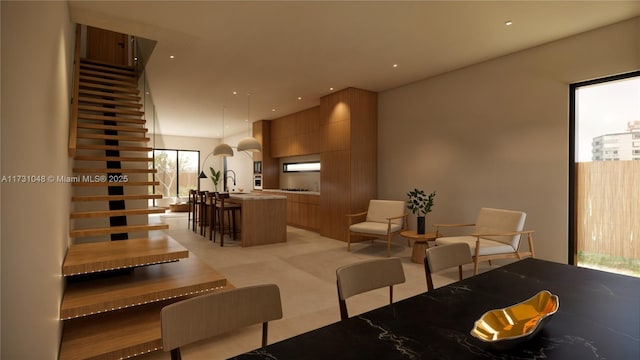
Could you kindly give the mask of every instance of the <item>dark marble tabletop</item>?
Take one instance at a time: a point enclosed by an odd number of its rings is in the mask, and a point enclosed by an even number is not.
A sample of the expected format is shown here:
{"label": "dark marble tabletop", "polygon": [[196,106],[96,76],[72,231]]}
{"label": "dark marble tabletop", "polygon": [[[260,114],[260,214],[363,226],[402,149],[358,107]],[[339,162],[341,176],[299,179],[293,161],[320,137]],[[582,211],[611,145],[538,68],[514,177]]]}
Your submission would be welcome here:
{"label": "dark marble tabletop", "polygon": [[[640,279],[535,259],[525,259],[432,291],[424,293],[334,324],[329,325],[236,357],[234,359],[451,359],[595,359],[628,360],[640,359]],[[545,289],[559,296],[559,310],[536,335],[507,349],[497,349],[469,335],[474,322],[488,310],[507,307],[527,299]]]}

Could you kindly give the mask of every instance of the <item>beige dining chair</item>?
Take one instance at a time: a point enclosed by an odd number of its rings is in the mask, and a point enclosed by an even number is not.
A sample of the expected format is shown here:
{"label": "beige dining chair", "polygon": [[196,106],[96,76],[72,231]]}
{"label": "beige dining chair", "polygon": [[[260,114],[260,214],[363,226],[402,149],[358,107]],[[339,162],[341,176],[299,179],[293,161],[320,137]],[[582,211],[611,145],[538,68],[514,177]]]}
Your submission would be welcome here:
{"label": "beige dining chair", "polygon": [[162,307],[161,314],[162,347],[165,352],[171,351],[171,360],[181,360],[180,347],[204,339],[247,326],[262,323],[262,347],[267,346],[268,322],[274,320],[282,318],[282,308],[279,287],[274,284],[265,284],[238,288],[226,291],[212,293],[191,298]]}
{"label": "beige dining chair", "polygon": [[357,235],[366,237],[381,238],[386,239],[387,245],[387,256],[390,256],[390,248],[393,235],[398,234],[407,228],[407,221],[406,221],[408,214],[404,212],[406,204],[404,201],[388,200],[370,200],[367,212],[364,212],[347,215],[348,225],[347,248],[349,252],[351,244],[354,240],[351,235]]}
{"label": "beige dining chair", "polygon": [[[478,265],[480,261],[490,261],[496,259],[511,258],[534,257],[532,230],[523,230],[526,217],[526,212],[488,208],[481,208],[474,224],[435,224],[436,230],[436,245],[443,245],[460,242],[468,243],[474,262],[474,274],[478,274]],[[445,236],[441,233],[442,229],[460,228],[461,227],[474,227],[469,235],[453,236]],[[530,251],[519,251],[520,243],[522,235],[527,236]]]}
{"label": "beige dining chair", "polygon": [[449,244],[432,247],[425,250],[424,266],[428,291],[430,291],[434,289],[432,274],[448,268],[457,266],[459,271],[459,280],[463,279],[462,265],[469,264],[473,264],[473,261],[468,244],[463,242]]}
{"label": "beige dining chair", "polygon": [[393,304],[393,285],[399,284],[405,282],[405,276],[400,258],[385,258],[379,259],[367,260],[342,266],[336,270],[338,296],[341,319],[344,320],[349,317],[346,305],[346,299],[359,294],[380,288],[389,287],[389,302]]}

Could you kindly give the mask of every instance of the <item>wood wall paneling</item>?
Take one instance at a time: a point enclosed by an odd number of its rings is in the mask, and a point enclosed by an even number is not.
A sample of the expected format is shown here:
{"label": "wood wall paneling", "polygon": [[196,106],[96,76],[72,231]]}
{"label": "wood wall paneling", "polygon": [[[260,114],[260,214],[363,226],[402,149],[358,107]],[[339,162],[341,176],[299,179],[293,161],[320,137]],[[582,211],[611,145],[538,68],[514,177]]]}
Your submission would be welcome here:
{"label": "wood wall paneling", "polygon": [[322,190],[319,210],[320,230],[321,235],[345,241],[347,236],[347,214],[363,211],[367,209],[369,200],[377,197],[377,93],[353,88],[349,88],[321,98],[320,111],[321,157],[322,164],[321,181]]}

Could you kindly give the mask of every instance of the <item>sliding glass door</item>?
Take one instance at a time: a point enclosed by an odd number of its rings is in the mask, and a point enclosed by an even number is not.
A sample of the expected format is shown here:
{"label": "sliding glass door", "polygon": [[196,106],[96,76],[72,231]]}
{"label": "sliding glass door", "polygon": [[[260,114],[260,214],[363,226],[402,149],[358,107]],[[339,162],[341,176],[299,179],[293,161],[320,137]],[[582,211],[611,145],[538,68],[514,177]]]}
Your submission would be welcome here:
{"label": "sliding glass door", "polygon": [[157,171],[155,175],[155,180],[159,182],[159,185],[155,186],[154,193],[163,195],[163,198],[188,198],[189,189],[196,189],[198,184],[199,158],[199,151],[181,150],[153,149],[154,167]]}
{"label": "sliding glass door", "polygon": [[570,262],[581,266],[640,276],[640,71],[623,75],[576,84],[571,86],[571,180],[571,195],[572,201],[570,241]]}

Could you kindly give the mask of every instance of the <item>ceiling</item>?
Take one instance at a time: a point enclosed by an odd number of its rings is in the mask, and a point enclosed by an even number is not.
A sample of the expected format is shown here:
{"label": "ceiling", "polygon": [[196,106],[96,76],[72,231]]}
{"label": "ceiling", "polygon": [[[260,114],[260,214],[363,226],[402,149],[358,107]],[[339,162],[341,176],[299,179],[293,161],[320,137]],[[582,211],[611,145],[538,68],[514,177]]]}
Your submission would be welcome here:
{"label": "ceiling", "polygon": [[174,135],[206,137],[221,137],[224,106],[225,136],[249,131],[248,120],[272,119],[318,105],[320,97],[349,86],[379,92],[470,65],[624,20],[640,15],[640,0],[632,1],[295,1],[220,2],[212,1],[70,1],[71,21],[158,41],[146,67],[151,91],[157,114],[156,132]]}

